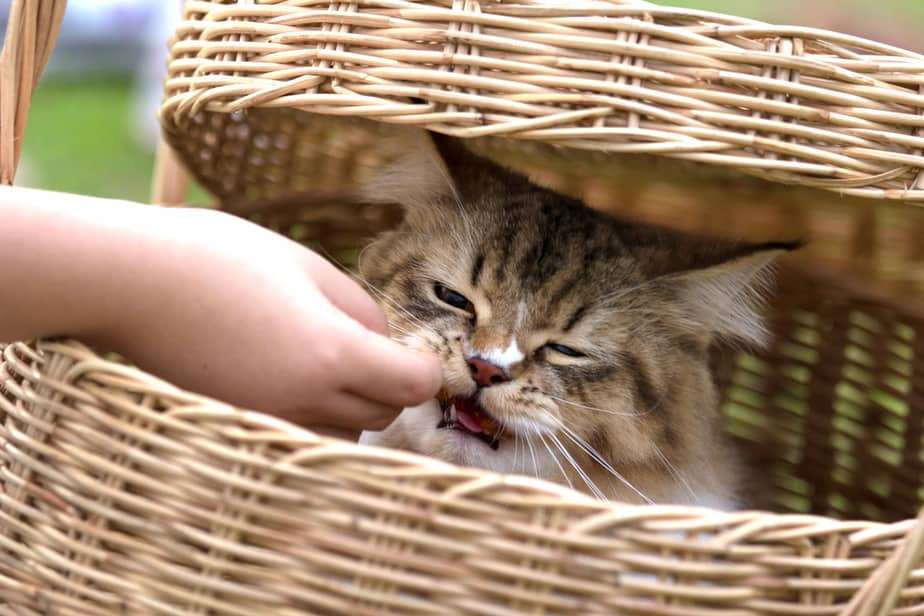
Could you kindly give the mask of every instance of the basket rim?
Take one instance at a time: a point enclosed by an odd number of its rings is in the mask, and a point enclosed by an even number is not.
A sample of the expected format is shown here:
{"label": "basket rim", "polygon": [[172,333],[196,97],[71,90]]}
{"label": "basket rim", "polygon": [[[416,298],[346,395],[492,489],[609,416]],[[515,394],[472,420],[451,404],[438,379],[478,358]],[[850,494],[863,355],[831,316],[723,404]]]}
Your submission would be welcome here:
{"label": "basket rim", "polygon": [[[761,527],[774,526],[809,535],[819,532],[848,534],[851,542],[860,545],[896,534],[905,534],[916,523],[914,518],[888,522],[853,519],[841,519],[815,514],[773,512],[755,509],[726,511],[698,505],[654,504],[636,504],[601,500],[563,485],[523,475],[505,474],[457,465],[417,453],[372,446],[320,435],[306,428],[264,412],[238,407],[207,396],[184,390],[160,378],[113,359],[104,358],[82,342],[72,339],[52,339],[0,344],[0,361],[11,369],[13,374],[24,380],[39,383],[65,397],[89,403],[98,395],[104,404],[118,403],[117,398],[111,398],[102,390],[108,386],[129,395],[147,395],[167,400],[176,409],[168,424],[206,419],[220,419],[236,423],[245,430],[253,430],[268,442],[284,442],[296,449],[308,448],[311,456],[322,455],[334,459],[342,456],[371,465],[385,463],[416,469],[427,469],[427,475],[458,478],[462,485],[445,496],[460,496],[467,492],[497,488],[522,489],[598,515],[673,521],[683,520],[692,525],[719,526],[753,520],[763,520]],[[27,360],[43,365],[55,356],[65,359],[71,366],[61,380],[42,377]],[[11,412],[8,404],[0,395],[0,411]],[[4,386],[14,395],[21,388],[8,382]],[[293,457],[286,463],[298,465],[299,457]],[[87,382],[96,384],[90,392],[86,386]]]}
{"label": "basket rim", "polygon": [[[924,71],[924,54],[820,28],[774,25],[724,14],[631,1],[560,3],[526,0],[515,5],[491,4],[474,11],[448,7],[441,2],[393,1],[383,12],[361,2],[347,11],[299,9],[298,3],[282,2],[267,6],[187,4],[187,17],[174,36],[160,117],[168,139],[181,152],[194,145],[184,143],[184,129],[198,113],[240,114],[249,109],[290,109],[313,114],[363,117],[379,122],[417,126],[463,138],[501,137],[517,144],[540,140],[580,155],[582,151],[643,153],[725,167],[776,182],[810,186],[849,195],[910,202],[924,200],[924,119],[906,112],[907,106],[924,108],[924,96],[907,81]],[[424,32],[442,51],[411,43],[402,30]],[[285,61],[286,53],[302,59],[292,65]],[[608,62],[597,57],[606,53],[614,54]],[[195,156],[186,161],[197,172]],[[579,93],[565,96],[568,87]]]}

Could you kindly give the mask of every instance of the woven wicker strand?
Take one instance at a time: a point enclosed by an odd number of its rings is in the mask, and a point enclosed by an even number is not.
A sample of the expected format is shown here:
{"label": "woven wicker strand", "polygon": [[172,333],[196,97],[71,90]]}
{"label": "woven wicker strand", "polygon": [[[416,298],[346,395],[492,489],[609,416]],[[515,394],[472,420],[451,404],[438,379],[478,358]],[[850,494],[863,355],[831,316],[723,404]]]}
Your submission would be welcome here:
{"label": "woven wicker strand", "polygon": [[8,185],[12,184],[18,162],[24,135],[28,109],[32,94],[50,56],[63,16],[65,2],[61,0],[53,0],[44,2],[13,2],[10,10],[3,50],[0,54],[0,184]]}
{"label": "woven wicker strand", "polygon": [[186,4],[186,19],[177,32],[161,115],[169,136],[198,175],[221,161],[200,158],[183,136],[195,118],[258,109],[295,109],[426,127],[468,138],[499,136],[586,151],[631,154],[649,154],[730,167],[776,181],[817,187],[860,196],[924,201],[924,55],[854,37],[818,29],[771,25],[729,16],[629,1],[565,3],[422,2],[370,0],[352,3],[278,2],[269,5],[195,1]]}
{"label": "woven wicker strand", "polygon": [[271,613],[498,613],[659,613],[659,604],[679,615],[785,613],[837,614],[851,596],[871,597],[855,615],[878,614],[884,596],[919,604],[924,582],[920,561],[921,519],[888,525],[756,512],[722,513],[683,507],[630,507],[601,503],[559,487],[525,478],[494,476],[413,456],[321,439],[256,413],[246,413],[185,393],[131,369],[102,361],[78,344],[43,343],[37,346],[11,345],[4,348],[2,413],[3,471],[0,601],[41,612],[49,607],[83,613],[168,613],[196,607],[222,614]]}

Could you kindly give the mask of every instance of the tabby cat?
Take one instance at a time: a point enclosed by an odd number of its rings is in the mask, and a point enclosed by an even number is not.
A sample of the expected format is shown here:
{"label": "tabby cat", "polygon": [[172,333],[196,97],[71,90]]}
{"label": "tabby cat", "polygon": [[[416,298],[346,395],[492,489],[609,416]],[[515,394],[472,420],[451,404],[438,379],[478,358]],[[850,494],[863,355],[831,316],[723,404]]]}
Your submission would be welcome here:
{"label": "tabby cat", "polygon": [[694,504],[730,509],[742,505],[743,469],[721,430],[716,391],[708,365],[708,348],[719,337],[760,344],[766,336],[759,310],[775,258],[796,246],[792,243],[749,244],[705,239],[610,217],[471,153],[460,140],[433,134],[436,158],[390,171],[369,193],[372,198],[403,203],[406,216],[400,228],[383,234],[363,252],[359,269],[388,315],[394,337],[409,346],[436,352],[444,365],[444,388],[436,400],[405,410],[385,431],[363,433],[363,443],[410,450],[457,464],[528,475],[567,484],[602,498],[631,502]]}

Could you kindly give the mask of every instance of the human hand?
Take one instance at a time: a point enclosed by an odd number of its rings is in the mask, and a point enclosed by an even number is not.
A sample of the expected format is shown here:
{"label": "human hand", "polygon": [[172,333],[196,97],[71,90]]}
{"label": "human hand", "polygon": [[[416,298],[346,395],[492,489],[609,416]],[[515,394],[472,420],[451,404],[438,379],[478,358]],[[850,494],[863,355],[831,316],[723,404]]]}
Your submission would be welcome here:
{"label": "human hand", "polygon": [[121,202],[95,214],[81,241],[82,226],[64,215],[82,211],[72,206],[44,228],[56,240],[58,254],[69,241],[76,256],[57,266],[59,289],[64,280],[80,281],[69,298],[45,296],[41,310],[49,311],[48,304],[68,305],[68,315],[49,315],[46,325],[28,333],[36,335],[70,334],[120,353],[140,367],[191,391],[209,395],[239,406],[267,412],[322,432],[355,440],[361,430],[383,430],[404,406],[413,406],[433,397],[441,383],[441,368],[436,356],[409,350],[386,338],[386,320],[380,308],[356,283],[318,255],[281,236],[230,215],[208,210],[156,208]]}
{"label": "human hand", "polygon": [[185,388],[209,394],[241,406],[263,410],[317,430],[355,439],[363,429],[384,429],[404,406],[411,406],[433,397],[441,382],[441,369],[436,358],[408,350],[385,337],[387,326],[382,310],[357,284],[318,255],[274,233],[219,212],[198,210],[171,210],[166,223],[170,236],[161,258],[138,276],[157,283],[130,300],[135,319],[112,318],[103,336],[112,347],[145,368]]}

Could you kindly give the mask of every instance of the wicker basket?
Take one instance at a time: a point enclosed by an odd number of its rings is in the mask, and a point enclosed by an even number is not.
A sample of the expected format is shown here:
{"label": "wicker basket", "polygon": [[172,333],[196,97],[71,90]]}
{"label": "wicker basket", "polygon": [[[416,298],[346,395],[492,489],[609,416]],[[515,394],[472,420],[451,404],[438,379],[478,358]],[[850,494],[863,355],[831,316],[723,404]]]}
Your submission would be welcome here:
{"label": "wicker basket", "polygon": [[[7,614],[474,614],[821,615],[924,614],[924,515],[914,518],[924,499],[924,316],[921,306],[922,212],[909,204],[924,199],[924,56],[831,32],[767,24],[638,2],[518,3],[279,0],[265,3],[189,1],[174,43],[161,118],[169,141],[196,177],[228,208],[347,258],[364,238],[396,222],[393,209],[343,204],[342,193],[403,150],[409,123],[472,138],[474,146],[596,204],[687,228],[762,233],[785,224],[820,238],[800,261],[788,263],[772,313],[775,342],[760,356],[718,350],[715,369],[724,389],[725,426],[772,472],[774,513],[602,503],[556,485],[451,466],[421,457],[327,440],[274,419],[196,396],[101,356],[72,340],[4,345],[0,367],[0,612]],[[29,96],[50,48],[62,3],[14,0],[0,92],[0,178],[11,180]],[[164,164],[159,193],[176,175]]]}

